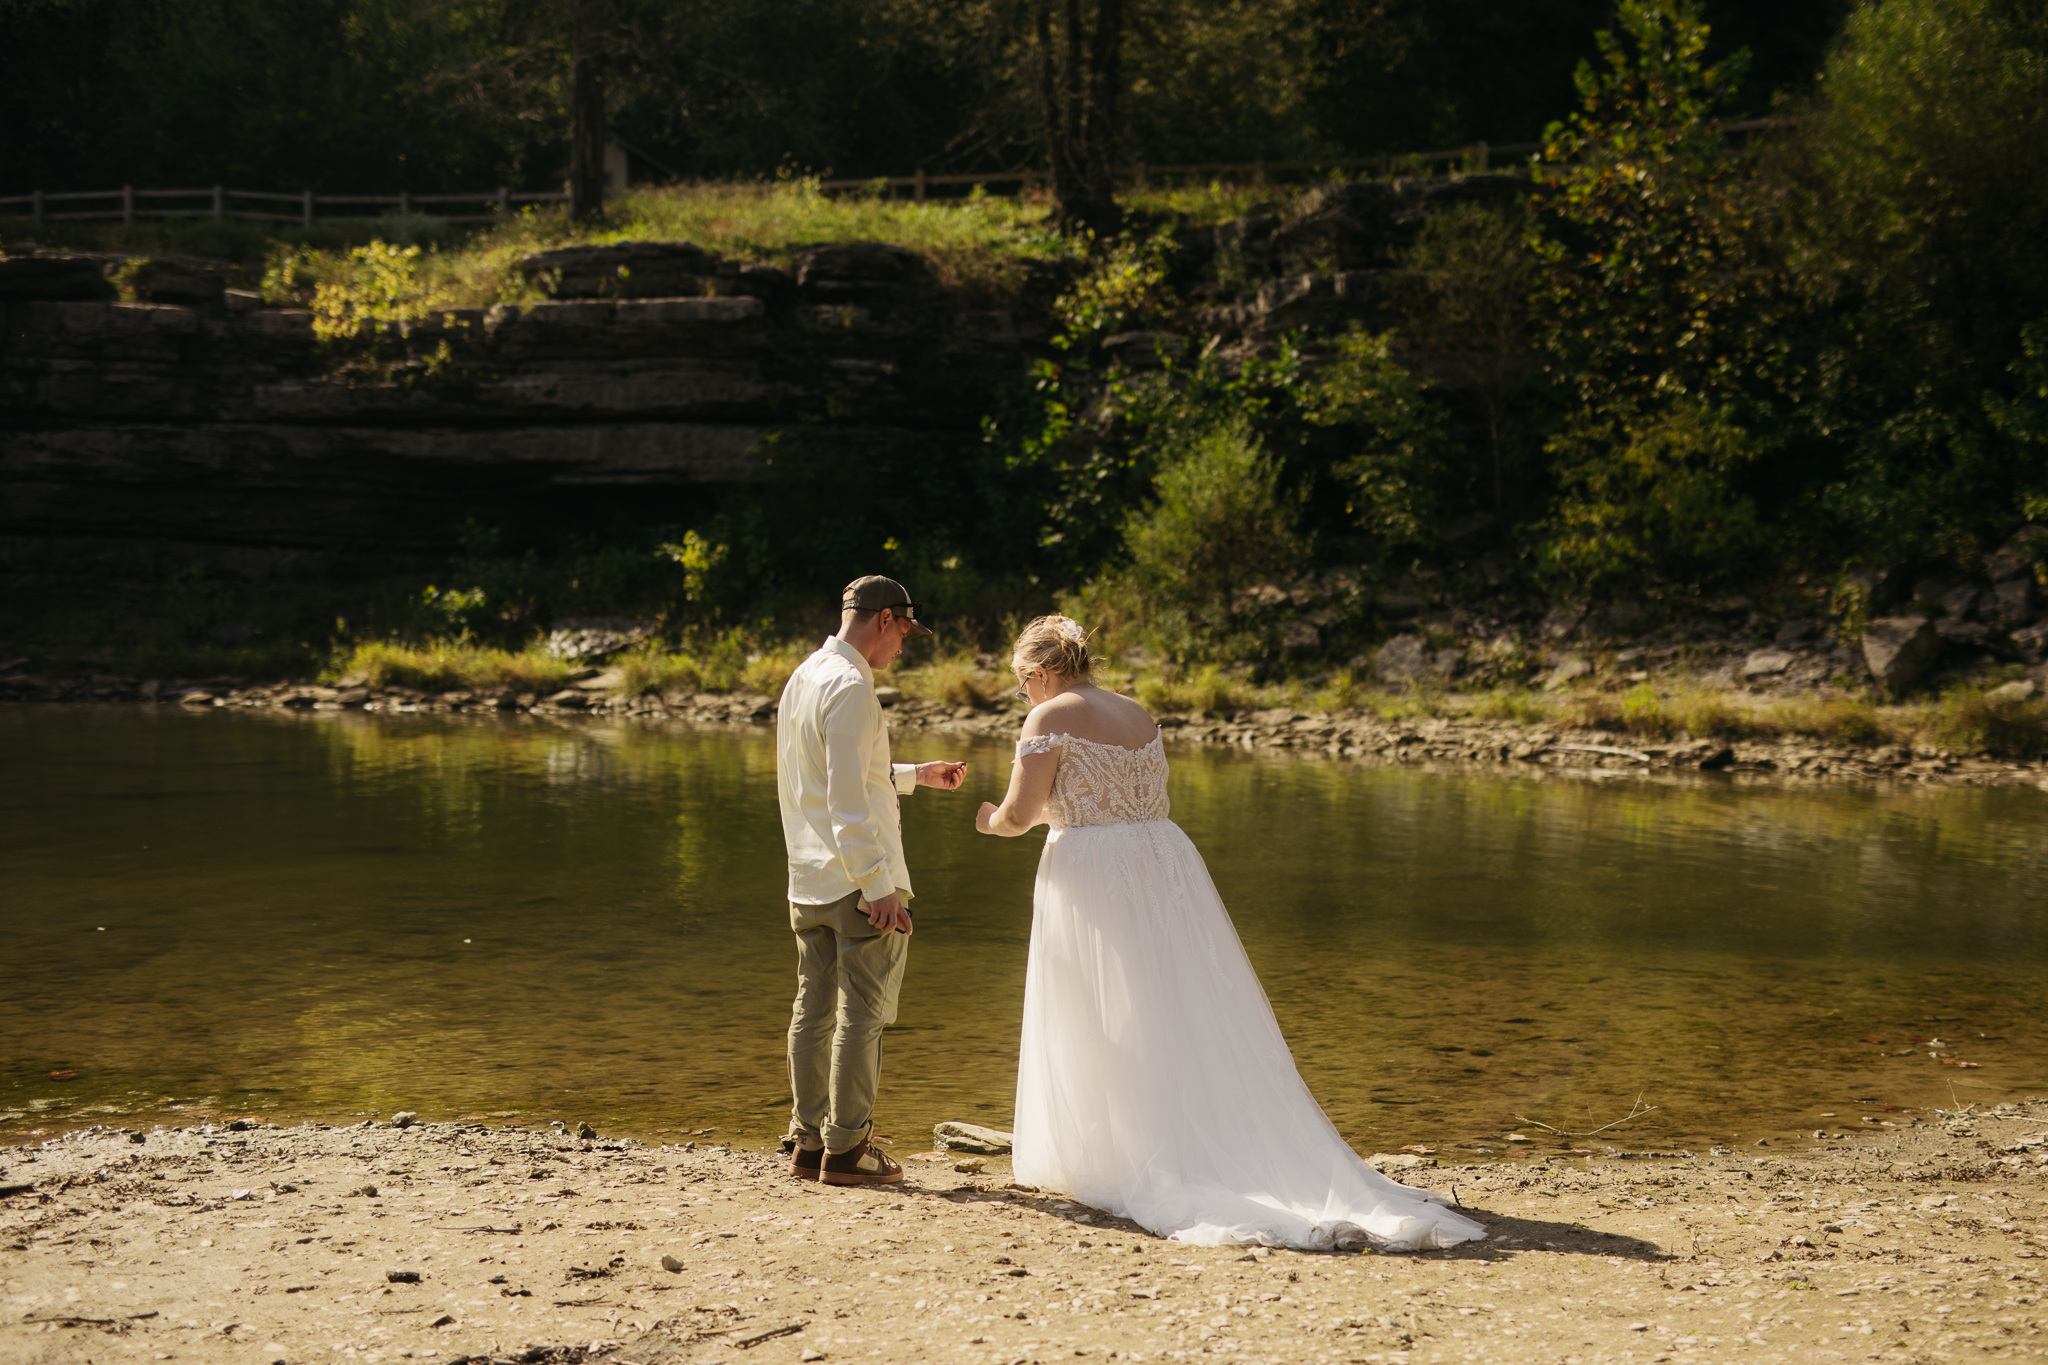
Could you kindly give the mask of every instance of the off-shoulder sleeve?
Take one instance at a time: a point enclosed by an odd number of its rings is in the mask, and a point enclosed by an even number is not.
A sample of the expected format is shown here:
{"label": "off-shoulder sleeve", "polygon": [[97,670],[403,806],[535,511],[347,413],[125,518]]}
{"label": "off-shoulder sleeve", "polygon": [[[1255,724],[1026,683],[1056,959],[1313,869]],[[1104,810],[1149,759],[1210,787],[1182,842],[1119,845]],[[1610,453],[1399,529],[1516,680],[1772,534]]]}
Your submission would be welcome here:
{"label": "off-shoulder sleeve", "polygon": [[1023,738],[1018,741],[1016,747],[1016,757],[1021,758],[1028,755],[1047,753],[1066,744],[1068,736],[1062,733],[1056,733]]}

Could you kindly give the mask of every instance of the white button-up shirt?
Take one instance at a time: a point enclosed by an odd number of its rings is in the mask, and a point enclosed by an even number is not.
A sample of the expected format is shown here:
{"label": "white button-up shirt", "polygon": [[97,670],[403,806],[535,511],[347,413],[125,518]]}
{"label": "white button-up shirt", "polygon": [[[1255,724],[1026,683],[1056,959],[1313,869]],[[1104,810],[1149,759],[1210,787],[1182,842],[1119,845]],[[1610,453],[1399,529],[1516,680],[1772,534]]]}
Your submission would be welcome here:
{"label": "white button-up shirt", "polygon": [[858,889],[871,902],[899,891],[907,902],[913,893],[902,844],[897,797],[916,790],[916,765],[891,763],[887,729],[869,665],[858,651],[835,635],[794,671],[781,697],[777,727],[778,792],[789,867],[788,896],[795,904],[830,904]]}

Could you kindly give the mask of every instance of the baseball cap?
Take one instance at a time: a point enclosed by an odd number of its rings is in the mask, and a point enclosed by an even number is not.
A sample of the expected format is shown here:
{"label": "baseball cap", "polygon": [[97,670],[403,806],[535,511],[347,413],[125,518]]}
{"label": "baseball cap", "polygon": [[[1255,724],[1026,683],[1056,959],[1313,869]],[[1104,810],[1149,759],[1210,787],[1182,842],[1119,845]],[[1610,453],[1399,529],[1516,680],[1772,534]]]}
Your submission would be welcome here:
{"label": "baseball cap", "polygon": [[897,581],[881,575],[870,575],[856,579],[845,588],[842,595],[842,610],[853,609],[868,611],[893,610],[899,619],[907,620],[911,627],[910,634],[915,637],[934,633],[919,618],[922,609],[910,599],[910,593]]}

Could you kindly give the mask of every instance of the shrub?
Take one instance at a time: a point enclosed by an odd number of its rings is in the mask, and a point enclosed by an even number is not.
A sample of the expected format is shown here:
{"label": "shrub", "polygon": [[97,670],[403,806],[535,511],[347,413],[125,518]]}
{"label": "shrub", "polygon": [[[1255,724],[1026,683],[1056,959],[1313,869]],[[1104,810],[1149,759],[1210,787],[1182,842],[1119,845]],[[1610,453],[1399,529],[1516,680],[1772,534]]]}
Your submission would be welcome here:
{"label": "shrub", "polygon": [[2048,754],[2048,702],[2037,700],[2016,701],[1995,700],[1980,688],[1964,685],[1945,694],[1929,719],[1925,730],[1932,743],[1966,753],[1987,753],[1996,758],[2028,762]]}
{"label": "shrub", "polygon": [[325,675],[333,679],[357,679],[371,687],[399,686],[434,692],[508,688],[516,692],[547,694],[564,688],[575,666],[535,648],[517,652],[489,649],[470,644],[440,641],[412,644],[389,641],[368,641],[349,647],[329,667]]}
{"label": "shrub", "polygon": [[1187,713],[1227,718],[1257,705],[1255,690],[1243,681],[1211,663],[1185,677],[1175,678],[1153,675],[1140,679],[1135,688],[1136,698],[1151,711],[1166,713]]}
{"label": "shrub", "polygon": [[1171,658],[1184,660],[1219,649],[1258,648],[1239,620],[1235,597],[1245,585],[1293,578],[1306,563],[1306,548],[1298,532],[1300,498],[1280,491],[1278,466],[1243,419],[1210,429],[1174,455],[1155,480],[1156,503],[1125,518],[1123,534],[1128,566],[1095,584],[1084,595],[1094,617],[1122,633],[1154,643]]}

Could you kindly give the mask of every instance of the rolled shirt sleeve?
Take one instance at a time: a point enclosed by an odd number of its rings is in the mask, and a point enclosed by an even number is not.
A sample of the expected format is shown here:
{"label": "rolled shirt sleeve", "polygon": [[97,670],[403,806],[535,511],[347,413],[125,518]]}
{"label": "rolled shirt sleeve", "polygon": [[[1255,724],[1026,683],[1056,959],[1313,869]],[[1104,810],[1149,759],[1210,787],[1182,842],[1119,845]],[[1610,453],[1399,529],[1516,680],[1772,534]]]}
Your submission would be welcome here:
{"label": "rolled shirt sleeve", "polygon": [[892,783],[898,795],[903,796],[913,794],[917,786],[917,764],[908,764],[892,763],[891,768]]}
{"label": "rolled shirt sleeve", "polygon": [[[870,903],[886,898],[896,891],[886,845],[878,821],[895,818],[895,811],[874,811],[869,798],[869,776],[875,756],[869,752],[866,710],[873,700],[865,689],[845,688],[827,700],[824,710],[825,792],[832,834],[845,873]],[[902,791],[902,770],[908,768],[914,785],[915,765],[891,765],[892,782]]]}

